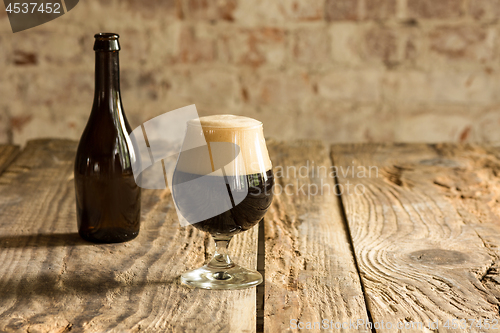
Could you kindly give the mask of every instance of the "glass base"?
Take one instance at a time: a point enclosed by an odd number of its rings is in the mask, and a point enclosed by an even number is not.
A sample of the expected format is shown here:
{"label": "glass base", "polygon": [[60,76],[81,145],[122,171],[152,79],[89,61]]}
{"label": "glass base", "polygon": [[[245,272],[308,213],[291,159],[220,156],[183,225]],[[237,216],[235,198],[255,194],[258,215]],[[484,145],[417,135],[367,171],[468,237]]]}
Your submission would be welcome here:
{"label": "glass base", "polygon": [[190,287],[206,289],[242,289],[256,286],[263,281],[261,274],[257,271],[249,270],[240,266],[236,265],[230,268],[216,268],[207,265],[181,275],[181,282]]}

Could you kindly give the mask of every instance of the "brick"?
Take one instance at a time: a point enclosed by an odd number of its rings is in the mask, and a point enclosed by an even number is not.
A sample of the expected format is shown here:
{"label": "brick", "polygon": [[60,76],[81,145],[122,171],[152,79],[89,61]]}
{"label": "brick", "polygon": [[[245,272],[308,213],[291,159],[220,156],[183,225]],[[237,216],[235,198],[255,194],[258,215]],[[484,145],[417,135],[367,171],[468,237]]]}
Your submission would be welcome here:
{"label": "brick", "polygon": [[463,15],[463,4],[464,0],[438,0],[440,1],[432,0],[408,0],[407,3],[407,8],[409,17],[414,18],[430,19],[432,18],[441,19],[454,18],[459,17]]}
{"label": "brick", "polygon": [[230,71],[223,69],[218,69],[214,68],[209,70],[197,69],[190,70],[189,81],[186,81],[187,84],[179,87],[181,96],[188,100],[192,101],[201,107],[207,106],[224,107],[231,104],[235,99],[237,94],[239,93],[237,76]]}
{"label": "brick", "polygon": [[36,65],[38,62],[38,58],[36,53],[30,52],[26,52],[19,50],[15,50],[13,56],[13,64],[19,66],[23,66]]}
{"label": "brick", "polygon": [[10,83],[14,86],[13,93],[10,97],[12,101],[20,101],[24,105],[32,107],[42,105],[49,107],[61,106],[60,111],[63,116],[70,105],[82,103],[87,105],[90,111],[94,93],[94,75],[93,71],[59,71],[55,76],[51,69],[46,70],[28,71],[20,71],[12,74]]}
{"label": "brick", "polygon": [[397,29],[395,33],[397,41],[397,51],[395,63],[399,69],[404,68],[406,70],[410,70],[424,66],[425,61],[428,57],[428,36],[426,31],[418,26],[409,25],[403,29]]}
{"label": "brick", "polygon": [[360,51],[362,43],[362,35],[364,32],[363,28],[358,24],[353,22],[337,22],[329,24],[329,31],[331,43],[331,52],[332,60],[339,63],[354,66],[360,66],[364,61],[362,58],[362,52]]}
{"label": "brick", "polygon": [[[13,52],[8,57],[11,66],[17,66],[21,67],[32,66],[34,67],[46,65],[52,65],[56,66],[81,64],[85,53],[78,37],[70,33],[66,34],[61,34],[55,31],[45,29],[44,26],[36,29],[24,31],[19,34],[4,37],[5,42],[11,44],[8,48]],[[93,52],[92,47],[86,52]]]}
{"label": "brick", "polygon": [[293,44],[293,58],[297,63],[311,65],[319,64],[328,62],[330,59],[330,55],[329,51],[330,45],[329,37],[326,26],[319,26],[321,27],[309,28],[302,28],[295,32]]}
{"label": "brick", "polygon": [[[189,66],[179,70],[174,66],[166,66],[160,71],[155,68],[149,69],[131,68],[126,70],[122,70],[121,81],[122,99],[126,113],[130,123],[134,123],[138,125],[145,121],[168,111],[184,106],[195,103],[194,96],[192,89],[192,71]],[[203,107],[205,105],[200,103],[197,108]]]}
{"label": "brick", "polygon": [[200,20],[219,20],[234,21],[234,12],[237,6],[237,0],[219,0],[215,1],[211,0],[184,0],[183,2],[184,16],[189,19]]}
{"label": "brick", "polygon": [[325,9],[325,17],[327,21],[332,21],[355,20],[360,20],[360,0],[326,0]]}
{"label": "brick", "polygon": [[255,0],[250,1],[239,1],[238,5],[234,13],[234,18],[237,23],[243,27],[273,26],[282,24],[286,22],[286,16],[280,5],[281,1]]}
{"label": "brick", "polygon": [[0,70],[2,71],[2,80],[0,80],[0,115],[3,111],[7,112],[11,103],[17,98],[17,86],[15,83],[15,77],[12,70],[8,70],[6,66],[0,66]]}
{"label": "brick", "polygon": [[[424,142],[428,143],[445,142],[459,142],[461,136],[465,129],[470,128],[473,121],[471,117],[465,114],[461,115],[444,113],[439,113],[431,107],[427,107],[424,113],[408,114],[398,122],[398,125],[395,129],[395,141],[410,142]],[[474,136],[473,132],[470,136]]]}
{"label": "brick", "polygon": [[[134,27],[129,27],[120,31],[120,44],[121,48],[120,55],[120,67],[125,70],[127,67],[154,61],[156,57],[159,57],[163,54],[152,54],[152,40],[158,37],[148,29],[144,28],[140,30]],[[86,60],[93,61],[93,57],[88,56],[92,48],[93,40],[94,40],[93,36],[82,36],[87,46],[84,52],[87,55]],[[143,38],[145,34],[150,38]]]}
{"label": "brick", "polygon": [[391,72],[384,74],[381,82],[383,99],[391,103],[394,103],[399,105],[406,104],[410,104],[412,105],[426,103],[431,103],[429,99],[432,93],[430,85],[431,79],[429,74],[419,71],[406,71],[404,72]]}
{"label": "brick", "polygon": [[[127,38],[131,44],[122,46],[121,59],[124,59],[122,66],[129,64],[134,65],[134,60],[140,59],[140,64],[153,68],[162,68],[169,66],[179,61],[179,54],[181,49],[180,44],[181,44],[180,37],[187,25],[183,22],[179,21],[173,21],[164,27],[160,26],[153,26],[149,29],[142,28],[134,33],[134,37]],[[198,28],[198,25],[194,25],[194,41],[200,40],[203,44],[210,39],[199,32],[203,28]],[[126,63],[124,57],[130,57]],[[138,47],[133,46],[137,39],[137,43]],[[144,31],[147,35],[147,38],[144,37]],[[122,38],[122,42],[125,42],[125,38]]]}
{"label": "brick", "polygon": [[445,102],[469,104],[488,104],[494,102],[498,99],[497,94],[498,90],[495,78],[487,74],[479,72],[464,73],[446,72],[436,72],[431,76],[432,80],[431,85],[433,91],[430,98],[437,102]]}
{"label": "brick", "polygon": [[329,100],[340,101],[373,102],[377,102],[380,100],[381,92],[381,74],[377,71],[334,71],[320,77],[317,82],[318,90],[318,95],[322,98]]}
{"label": "brick", "polygon": [[[44,127],[38,127],[36,123],[39,119],[46,116],[49,112],[48,108],[44,104],[37,110],[36,117],[33,111],[28,110],[27,106],[20,103],[13,103],[8,111],[6,119],[7,121],[8,135],[15,142],[19,139],[19,135],[28,136],[28,139],[43,136],[40,134],[44,132]],[[32,125],[33,121],[35,121],[35,126]]]}
{"label": "brick", "polygon": [[364,0],[365,14],[362,16],[366,19],[373,20],[384,20],[396,17],[397,0]]}
{"label": "brick", "polygon": [[135,69],[123,70],[122,68],[121,75],[121,89],[122,95],[126,96],[127,98],[146,102],[158,100],[161,96],[162,92],[162,84],[159,79],[152,70],[141,70]]}
{"label": "brick", "polygon": [[266,74],[261,76],[254,76],[246,75],[243,79],[243,86],[248,96],[248,104],[256,106],[270,106],[284,109],[288,108],[296,110],[309,98],[314,98],[312,83],[306,72],[284,72],[266,71]]}
{"label": "brick", "polygon": [[287,19],[297,21],[311,21],[322,20],[324,12],[325,0],[285,0],[281,2]]}
{"label": "brick", "polygon": [[409,36],[409,38],[405,41],[404,46],[404,60],[406,60],[410,62],[411,63],[415,63],[419,55],[419,47],[418,42],[415,41],[415,37],[413,36]]}
{"label": "brick", "polygon": [[462,26],[444,26],[438,27],[429,33],[430,45],[431,51],[448,59],[469,60],[478,61],[491,60],[494,56],[494,46],[495,35],[494,30],[480,26]]}
{"label": "brick", "polygon": [[434,104],[438,105],[442,104],[459,105],[487,105],[498,101],[497,86],[496,78],[483,72],[462,72],[445,71],[426,73],[415,71],[403,72],[388,73],[384,76],[383,83],[383,95],[385,100],[402,104],[423,104],[430,105]]}
{"label": "brick", "polygon": [[194,63],[206,61],[212,61],[215,59],[216,43],[214,39],[208,36],[199,36],[201,29],[196,29],[192,26],[182,26],[178,37],[179,45],[179,49],[176,60],[182,63]]}
{"label": "brick", "polygon": [[286,34],[284,30],[279,28],[257,28],[253,29],[247,28],[235,29],[228,32],[223,32],[219,38],[218,53],[221,61],[229,62],[240,65],[255,67],[267,64],[275,67],[283,64],[286,54]]}
{"label": "brick", "polygon": [[[330,142],[342,143],[351,142],[375,142],[392,141],[395,125],[395,118],[392,113],[377,104],[362,104],[350,102],[346,102],[318,100],[314,100],[303,112],[296,117],[296,133],[302,133],[305,137],[323,140]],[[309,116],[312,112],[316,115],[313,117]]]}
{"label": "brick", "polygon": [[23,114],[25,115],[13,116],[9,117],[8,122],[12,131],[21,131],[25,126],[31,122],[33,118],[33,114]]}
{"label": "brick", "polygon": [[284,140],[291,140],[299,138],[315,139],[338,143],[355,142],[371,142],[392,141],[395,124],[395,115],[378,105],[371,105],[340,101],[332,101],[316,98],[311,98],[299,108],[281,108],[266,106],[255,108],[244,107],[242,114],[259,119],[264,123],[264,133],[266,137],[277,138]]}
{"label": "brick", "polygon": [[289,22],[314,21],[319,21],[324,19],[324,6],[325,0],[282,0],[278,1],[260,0],[253,0],[251,1],[238,1],[238,4],[233,14],[234,21],[244,27],[271,26],[283,25]]}
{"label": "brick", "polygon": [[169,66],[159,71],[154,68],[150,69],[130,68],[126,70],[122,70],[121,81],[122,99],[128,117],[140,124],[146,120],[168,111],[194,103],[193,97],[193,93],[189,91],[189,87],[192,83],[192,72],[188,69],[177,70],[174,66]]}
{"label": "brick", "polygon": [[[125,22],[129,22],[133,17],[134,21],[143,19],[145,15],[151,16],[151,9],[148,7],[141,8],[139,1],[135,1],[135,3],[129,3],[125,1],[111,0],[106,0],[101,2],[91,1],[79,1],[78,5],[68,14],[60,17],[58,19],[26,31],[27,32],[35,31],[41,29],[52,29],[60,33],[64,30],[67,34],[70,30],[84,32],[92,37],[95,33],[102,32],[120,32],[116,29],[126,26]],[[114,11],[120,11],[120,15],[109,15]]]}
{"label": "brick", "polygon": [[473,126],[473,129],[476,134],[476,141],[494,145],[500,146],[500,131],[497,129],[500,128],[500,110],[497,105],[495,105],[490,107],[478,117],[476,121]]}
{"label": "brick", "polygon": [[474,0],[468,2],[468,9],[469,13],[474,19],[481,20],[487,20],[491,21],[496,20],[500,17],[500,0]]}
{"label": "brick", "polygon": [[5,34],[0,34],[0,45],[2,45],[2,48],[0,50],[0,70],[3,74],[7,68],[11,66],[12,62],[13,52],[12,45],[13,47],[13,35],[11,31],[9,35]]}
{"label": "brick", "polygon": [[[139,0],[124,0],[125,3],[130,11],[139,15],[145,18],[150,18],[157,17],[159,12],[163,18],[169,17],[172,18],[181,17],[182,15],[180,4],[178,0],[151,0],[146,2]],[[116,8],[116,5],[111,6]],[[81,6],[80,2],[78,6]]]}
{"label": "brick", "polygon": [[398,45],[397,32],[389,28],[371,27],[367,29],[364,38],[364,56],[366,60],[375,59],[382,61],[385,65],[391,66],[399,61],[398,54]]}
{"label": "brick", "polygon": [[[35,113],[30,109],[30,105],[23,105],[18,108],[12,108],[10,118],[11,124],[15,124],[12,129],[12,133],[14,142],[25,142],[29,140],[42,137],[79,139],[86,123],[90,112],[85,105],[72,105],[71,112],[67,112],[67,104],[64,110],[64,117],[60,117],[62,109],[57,109],[44,105],[38,105]],[[79,116],[84,113],[86,115]]]}

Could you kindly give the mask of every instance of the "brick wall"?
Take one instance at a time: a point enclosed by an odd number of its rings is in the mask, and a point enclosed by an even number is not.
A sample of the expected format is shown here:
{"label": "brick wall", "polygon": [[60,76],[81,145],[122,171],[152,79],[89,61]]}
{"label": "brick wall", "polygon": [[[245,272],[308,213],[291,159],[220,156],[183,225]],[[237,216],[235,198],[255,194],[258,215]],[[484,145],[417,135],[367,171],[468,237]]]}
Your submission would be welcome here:
{"label": "brick wall", "polygon": [[500,143],[500,59],[499,30],[500,0],[153,0],[82,0],[74,10],[50,23],[16,34],[12,34],[5,11],[0,13],[0,142],[23,143],[33,137],[68,137],[78,139],[86,122],[93,100],[93,34],[102,30],[121,34],[121,74],[124,107],[133,128],[156,115],[195,102],[201,115],[228,113],[251,116],[264,121],[266,136],[284,139],[298,137],[323,139],[334,142],[393,141],[442,141]]}

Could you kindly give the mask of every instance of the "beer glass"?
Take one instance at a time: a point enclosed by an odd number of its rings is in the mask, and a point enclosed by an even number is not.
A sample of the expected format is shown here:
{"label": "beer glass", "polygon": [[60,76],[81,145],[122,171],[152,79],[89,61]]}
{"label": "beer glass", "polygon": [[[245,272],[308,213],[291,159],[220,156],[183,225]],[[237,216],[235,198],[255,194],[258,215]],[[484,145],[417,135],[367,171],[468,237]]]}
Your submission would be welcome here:
{"label": "beer glass", "polygon": [[[192,287],[208,289],[238,289],[256,286],[262,282],[262,277],[259,272],[239,266],[232,261],[228,254],[228,245],[233,236],[250,229],[261,221],[271,204],[273,197],[272,189],[274,182],[271,163],[264,138],[262,122],[251,118],[228,115],[220,115],[199,118],[195,121],[188,121],[184,142],[172,178],[172,189],[174,201],[178,210],[187,221],[195,227],[210,234],[215,242],[215,253],[211,261],[203,267],[182,274],[181,282]],[[198,143],[207,141],[203,146]]]}

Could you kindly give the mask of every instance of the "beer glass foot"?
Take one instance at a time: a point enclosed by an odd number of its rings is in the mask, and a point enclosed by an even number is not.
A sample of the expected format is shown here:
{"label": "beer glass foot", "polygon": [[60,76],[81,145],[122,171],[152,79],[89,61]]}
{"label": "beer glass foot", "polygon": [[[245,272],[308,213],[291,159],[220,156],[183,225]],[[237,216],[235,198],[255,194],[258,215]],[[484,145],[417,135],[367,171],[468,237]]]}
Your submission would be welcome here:
{"label": "beer glass foot", "polygon": [[263,281],[261,274],[259,272],[247,269],[237,265],[230,268],[226,268],[222,269],[214,267],[210,267],[210,264],[185,273],[181,275],[181,282],[191,287],[205,289],[242,289],[256,286]]}

